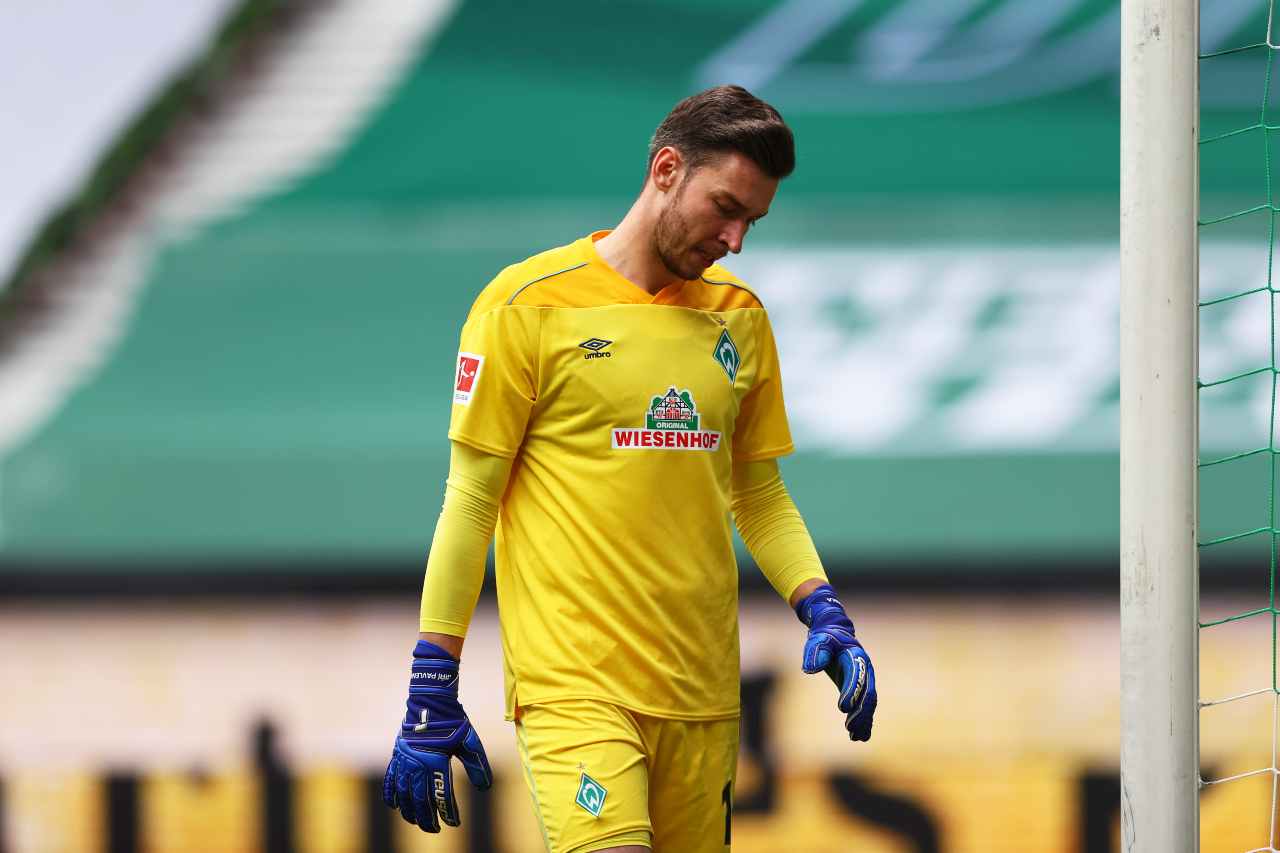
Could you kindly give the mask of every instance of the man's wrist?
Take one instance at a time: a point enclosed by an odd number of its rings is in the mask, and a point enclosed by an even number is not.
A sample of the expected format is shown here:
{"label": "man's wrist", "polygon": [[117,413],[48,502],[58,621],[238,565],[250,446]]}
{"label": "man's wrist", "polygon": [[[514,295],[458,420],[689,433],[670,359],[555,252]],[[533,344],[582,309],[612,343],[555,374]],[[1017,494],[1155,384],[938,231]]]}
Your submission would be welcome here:
{"label": "man's wrist", "polygon": [[802,600],[824,585],[829,585],[825,578],[810,578],[800,583],[790,595],[788,602],[794,610]]}
{"label": "man's wrist", "polygon": [[419,639],[439,647],[447,652],[456,660],[460,660],[462,650],[465,638],[436,632],[420,632]]}
{"label": "man's wrist", "polygon": [[854,629],[852,622],[832,587],[826,582],[820,584],[796,603],[794,609],[798,619],[812,630],[817,622],[826,627],[843,628],[853,635]]}

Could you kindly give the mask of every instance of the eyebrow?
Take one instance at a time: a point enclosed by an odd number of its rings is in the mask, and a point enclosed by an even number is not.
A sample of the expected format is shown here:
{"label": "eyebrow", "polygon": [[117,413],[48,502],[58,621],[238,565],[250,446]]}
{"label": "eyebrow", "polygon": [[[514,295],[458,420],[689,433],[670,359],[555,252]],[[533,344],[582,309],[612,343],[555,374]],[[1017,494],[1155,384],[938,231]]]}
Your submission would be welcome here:
{"label": "eyebrow", "polygon": [[[720,194],[723,196],[736,207],[743,210],[748,210],[747,206],[726,190],[719,190]],[[761,219],[767,216],[768,210],[753,218],[757,219]]]}

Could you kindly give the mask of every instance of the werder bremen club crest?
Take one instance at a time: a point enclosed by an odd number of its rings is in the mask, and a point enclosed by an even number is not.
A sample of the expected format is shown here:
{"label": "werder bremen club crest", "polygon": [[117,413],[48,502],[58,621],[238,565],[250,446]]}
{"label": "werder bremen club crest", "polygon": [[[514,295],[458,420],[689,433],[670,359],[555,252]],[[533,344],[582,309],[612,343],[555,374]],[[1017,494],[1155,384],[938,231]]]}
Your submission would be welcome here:
{"label": "werder bremen club crest", "polygon": [[679,390],[672,385],[666,392],[653,397],[645,414],[645,426],[641,428],[613,428],[612,433],[612,448],[619,449],[717,450],[722,435],[717,431],[699,429],[700,417],[690,389]]}

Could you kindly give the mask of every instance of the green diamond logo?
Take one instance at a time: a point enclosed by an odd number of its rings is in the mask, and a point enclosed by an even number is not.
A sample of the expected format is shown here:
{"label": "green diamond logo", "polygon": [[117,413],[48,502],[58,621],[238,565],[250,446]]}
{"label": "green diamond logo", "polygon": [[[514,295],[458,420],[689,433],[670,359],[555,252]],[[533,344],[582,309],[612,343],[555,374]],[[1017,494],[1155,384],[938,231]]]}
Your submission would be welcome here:
{"label": "green diamond logo", "polygon": [[574,802],[598,819],[602,810],[607,793],[606,789],[584,772],[581,775],[580,785]]}
{"label": "green diamond logo", "polygon": [[740,355],[727,329],[725,329],[718,340],[713,355],[716,360],[725,370],[731,381],[735,381],[740,364]]}

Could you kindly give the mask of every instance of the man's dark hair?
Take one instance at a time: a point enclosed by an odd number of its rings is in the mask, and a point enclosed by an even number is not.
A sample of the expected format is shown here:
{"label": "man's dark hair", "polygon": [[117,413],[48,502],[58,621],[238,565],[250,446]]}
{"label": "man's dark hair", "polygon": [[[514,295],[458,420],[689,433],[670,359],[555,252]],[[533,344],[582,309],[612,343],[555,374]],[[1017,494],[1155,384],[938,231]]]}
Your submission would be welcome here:
{"label": "man's dark hair", "polygon": [[657,128],[650,142],[648,164],[650,168],[658,151],[669,145],[679,151],[692,172],[717,155],[737,151],[750,159],[766,174],[776,179],[786,178],[795,168],[794,136],[776,109],[738,85],[721,85],[690,96],[676,105]]}

